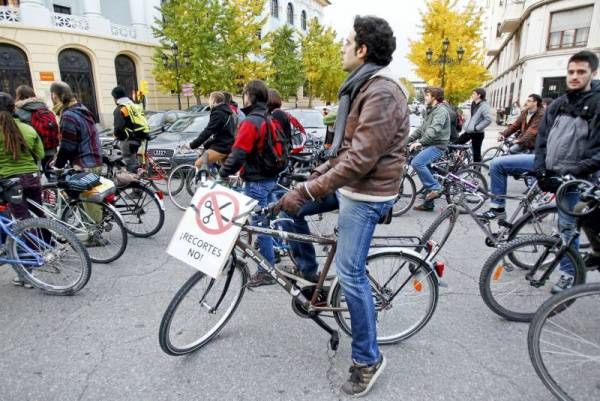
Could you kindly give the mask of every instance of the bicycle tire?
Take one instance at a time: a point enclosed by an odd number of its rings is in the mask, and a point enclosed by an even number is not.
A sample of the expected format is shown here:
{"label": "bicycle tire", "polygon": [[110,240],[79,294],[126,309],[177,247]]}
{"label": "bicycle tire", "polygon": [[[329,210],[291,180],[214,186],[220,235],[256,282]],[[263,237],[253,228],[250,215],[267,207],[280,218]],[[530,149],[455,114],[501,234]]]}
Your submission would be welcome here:
{"label": "bicycle tire", "polygon": [[[100,224],[90,220],[90,216],[86,213],[81,214],[81,210],[84,210],[83,202],[79,200],[65,207],[60,219],[68,225],[77,229],[76,234],[84,244],[91,258],[92,262],[103,264],[110,263],[116,260],[122,256],[126,249],[128,241],[127,232],[122,218],[117,210],[111,205],[105,202],[97,205],[102,206],[102,222],[100,228]],[[86,242],[91,239],[92,242],[96,241],[107,242],[103,245],[99,245],[92,243],[88,246]],[[73,222],[68,219],[75,218],[73,213],[78,213],[78,222]],[[114,245],[109,248],[110,244]],[[110,232],[106,231],[110,228]],[[115,228],[113,231],[113,224]]]}
{"label": "bicycle tire", "polygon": [[194,179],[195,169],[193,165],[182,164],[174,168],[169,175],[167,185],[167,190],[169,197],[174,205],[181,210],[186,210],[189,205],[194,194],[193,191],[193,186],[190,181]]}
{"label": "bicycle tire", "polygon": [[125,187],[119,188],[113,205],[120,213],[124,223],[127,233],[140,238],[147,238],[152,236],[159,232],[164,225],[165,215],[164,206],[156,193],[145,185],[138,183],[131,183]]}
{"label": "bicycle tire", "polygon": [[[406,172],[402,177],[400,189],[397,197],[394,202],[392,209],[392,217],[398,217],[404,214],[411,209],[414,204],[417,197],[416,185],[413,178]],[[404,199],[404,202],[400,201]]]}
{"label": "bicycle tire", "polygon": [[[600,283],[590,283],[568,289],[547,300],[537,311],[529,327],[527,340],[530,359],[537,374],[548,390],[560,400],[578,401],[584,399],[591,400],[600,399],[600,364],[597,357],[600,346],[600,337],[597,330],[599,319],[597,314],[590,313],[594,310],[585,301],[584,297],[595,296],[600,297]],[[582,325],[569,330],[573,325],[574,318],[580,316],[586,321],[586,327]],[[550,373],[554,370],[552,358],[557,358],[561,368],[560,375]],[[592,347],[594,359],[590,359],[583,351]],[[585,332],[587,326],[590,330],[594,340],[589,340]],[[577,383],[567,383],[572,380],[566,378],[571,374],[576,376]],[[543,328],[548,323],[551,328],[547,333]],[[572,396],[575,391],[584,398]],[[565,341],[568,345],[557,345]],[[570,362],[572,369],[565,365]],[[597,306],[597,300],[591,304]],[[554,324],[554,319],[560,322]],[[562,385],[563,380],[568,382]]]}
{"label": "bicycle tire", "polygon": [[482,154],[482,158],[481,162],[484,163],[488,163],[496,157],[501,153],[501,146],[495,146],[497,147],[492,147],[485,150]]}
{"label": "bicycle tire", "polygon": [[[499,248],[486,260],[481,271],[479,283],[480,293],[486,305],[496,314],[510,321],[530,322],[539,306],[547,299],[550,294],[549,288],[554,282],[551,275],[543,286],[534,288],[524,276],[531,270],[515,267],[503,260],[505,255],[516,252],[518,248],[528,246],[537,246],[544,252],[548,249],[555,249],[560,242],[559,238],[542,235],[533,235],[518,238],[505,244]],[[532,305],[524,312],[525,303],[532,300],[533,294],[516,294],[514,289],[501,298],[503,303],[509,302],[507,295],[511,295],[511,299],[519,295],[513,306],[507,307],[501,304],[499,297],[494,294],[496,290],[492,291],[491,286],[497,284],[502,278],[509,276],[515,281],[520,280],[520,283],[527,284],[523,287],[528,290],[535,289],[535,302],[528,302]],[[565,257],[569,258],[575,270],[574,279],[574,286],[585,282],[585,270],[580,255],[571,248],[568,248]],[[543,262],[545,266],[539,268],[544,272],[548,267],[548,263],[552,263],[555,276],[559,273],[558,262],[554,257],[550,262]],[[504,280],[501,288],[506,286]],[[517,307],[521,309],[516,311]]]}
{"label": "bicycle tire", "polygon": [[[21,220],[11,228],[15,237],[23,241],[23,237],[27,238],[27,246],[44,252],[44,259],[47,263],[40,267],[27,267],[18,263],[13,264],[14,268],[18,270],[33,286],[40,289],[49,294],[62,295],[72,295],[83,289],[90,279],[92,269],[90,256],[83,245],[71,231],[58,222],[43,218]],[[9,235],[6,242],[6,248],[11,258],[25,261],[27,257],[33,256],[17,241]],[[76,271],[75,279],[65,284],[53,282],[46,279],[46,275],[53,278],[58,277],[57,274],[64,273],[68,270]],[[71,252],[76,256],[72,258],[79,266],[72,269],[67,268]],[[43,230],[43,232],[31,233],[30,230]]]}
{"label": "bicycle tire", "polygon": [[161,166],[155,163],[148,160],[146,169],[146,175],[145,179],[149,181],[151,185],[155,190],[163,192],[167,192],[168,188],[168,174],[166,170]]}
{"label": "bicycle tire", "polygon": [[[368,270],[372,291],[374,282],[377,288],[382,288],[379,292],[388,295],[399,290],[394,299],[401,294],[405,297],[411,297],[407,292],[411,289],[420,294],[425,288],[428,297],[423,311],[419,311],[408,298],[409,308],[387,307],[387,310],[383,309],[381,295],[374,294],[377,326],[377,343],[382,344],[393,344],[408,339],[417,333],[429,322],[436,308],[439,296],[437,277],[429,265],[423,260],[411,254],[394,251],[387,251],[372,255],[367,258],[367,267],[373,266],[378,259],[385,259],[378,268]],[[330,303],[332,307],[341,307],[345,303],[341,284],[337,280],[331,290]],[[394,260],[389,261],[390,257],[406,260],[394,273],[391,277],[385,280],[378,280],[372,275],[381,274],[383,268],[393,266]],[[347,312],[334,311],[334,318],[341,329],[347,334],[351,336],[350,320]],[[402,276],[401,270],[406,267],[409,274],[400,288],[388,288],[392,281]],[[392,322],[406,327],[388,334],[387,322]],[[406,325],[405,322],[410,319],[411,313],[416,315],[415,321]],[[386,313],[395,311],[400,312],[388,320]],[[408,285],[412,278],[412,285]],[[400,303],[405,306],[405,301]]]}
{"label": "bicycle tire", "polygon": [[556,204],[559,210],[572,217],[576,217],[578,218],[586,216],[594,212],[598,207],[600,205],[596,202],[586,202],[588,206],[580,211],[576,211],[571,209],[561,201],[566,193],[571,192],[580,191],[583,189],[587,190],[594,187],[595,185],[585,180],[572,180],[561,185],[556,192]]}
{"label": "bicycle tire", "polygon": [[[467,197],[471,196],[474,198],[465,199],[462,205],[459,206],[459,211],[462,215],[467,213],[464,206],[473,206],[468,208],[469,210],[476,211],[484,205],[485,201],[485,197],[476,197],[464,191],[460,184],[452,182],[443,186],[446,202],[449,204],[456,204],[456,196],[463,197]],[[480,187],[486,192],[488,191],[488,184],[483,174],[473,169],[461,169],[454,174],[460,176],[468,175],[470,177],[475,179]]]}
{"label": "bicycle tire", "polygon": [[[169,304],[162,318],[159,330],[159,343],[162,350],[166,353],[173,356],[181,356],[196,351],[208,343],[218,334],[233,315],[239,305],[244,294],[248,277],[247,269],[236,262],[230,261],[228,266],[219,279],[215,280],[198,271],[189,278],[177,292]],[[235,293],[231,303],[227,303],[225,312],[212,327],[206,330],[206,334],[192,336],[189,344],[179,345],[178,343],[188,332],[178,326],[173,331],[174,320],[179,320],[183,300],[190,300],[192,290],[197,289],[200,282],[208,282],[207,286],[197,302],[193,302],[193,317],[184,316],[181,323],[191,323],[198,327],[199,307],[203,310],[208,306],[206,301],[216,282],[221,282],[225,286],[219,291],[215,290],[216,300],[226,296],[231,289],[235,274],[239,274],[238,282],[236,281]],[[204,315],[210,317],[216,316],[216,312],[212,313],[209,311]],[[232,276],[229,284],[226,283],[229,272]]]}
{"label": "bicycle tire", "polygon": [[[430,225],[421,237],[421,243],[425,244],[430,240],[434,240],[438,247],[438,251],[429,257],[434,258],[440,252],[451,234],[458,218],[459,214],[458,208],[454,205],[449,205]],[[442,226],[442,230],[438,229]]]}

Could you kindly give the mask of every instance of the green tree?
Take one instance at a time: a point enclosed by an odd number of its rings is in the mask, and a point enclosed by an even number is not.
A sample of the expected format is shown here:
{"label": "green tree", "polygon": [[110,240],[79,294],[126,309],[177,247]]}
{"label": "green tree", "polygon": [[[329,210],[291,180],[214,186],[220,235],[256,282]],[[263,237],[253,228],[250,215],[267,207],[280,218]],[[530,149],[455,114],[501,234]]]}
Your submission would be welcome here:
{"label": "green tree", "polygon": [[412,103],[415,99],[416,95],[416,90],[412,83],[406,78],[404,77],[400,77],[400,82],[408,92],[408,103]]}
{"label": "green tree", "polygon": [[[481,85],[489,78],[489,74],[483,64],[484,52],[480,45],[482,41],[482,19],[483,11],[471,0],[462,10],[457,7],[456,1],[446,0],[428,0],[426,12],[422,14],[422,27],[421,39],[410,42],[409,60],[417,66],[416,73],[431,85],[441,86],[441,80],[442,66],[436,62],[442,53],[442,43],[445,38],[449,39],[450,43],[447,54],[456,61],[457,57],[457,50],[461,45],[464,50],[464,55],[461,63],[447,64],[445,70],[445,96],[451,103],[456,104],[468,97],[472,90]],[[430,47],[433,51],[433,62],[427,61],[426,52]]]}
{"label": "green tree", "polygon": [[312,19],[309,24],[307,33],[302,40],[302,59],[306,80],[306,87],[308,91],[309,99],[309,106],[312,106],[312,101],[314,96],[320,97],[324,100],[328,101],[332,101],[337,98],[337,92],[347,74],[342,70],[341,47],[341,42],[337,41],[335,31],[331,28],[325,28],[319,23],[317,19]]}
{"label": "green tree", "polygon": [[299,46],[294,37],[294,30],[290,27],[285,25],[280,28],[269,33],[266,38],[268,45],[264,51],[265,55],[265,59],[270,68],[270,73],[267,81],[269,86],[278,90],[284,99],[288,99],[292,96],[296,96],[298,89],[304,81],[304,74],[302,62],[299,51]]}

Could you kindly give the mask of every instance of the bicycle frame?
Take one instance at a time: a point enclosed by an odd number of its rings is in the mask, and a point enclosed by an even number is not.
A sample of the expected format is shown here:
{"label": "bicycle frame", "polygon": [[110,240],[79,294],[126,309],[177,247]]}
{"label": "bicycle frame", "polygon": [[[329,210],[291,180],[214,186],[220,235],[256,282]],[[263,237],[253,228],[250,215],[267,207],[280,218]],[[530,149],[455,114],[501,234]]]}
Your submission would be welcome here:
{"label": "bicycle frame", "polygon": [[[34,257],[35,260],[23,260],[7,258],[0,256],[0,263],[15,264],[19,264],[31,267],[40,267],[44,265],[44,260],[42,256],[31,248],[27,243],[16,236],[11,229],[17,222],[16,220],[8,218],[0,214],[0,231],[10,237],[20,245],[30,256]],[[48,245],[41,238],[36,238],[45,245]]]}

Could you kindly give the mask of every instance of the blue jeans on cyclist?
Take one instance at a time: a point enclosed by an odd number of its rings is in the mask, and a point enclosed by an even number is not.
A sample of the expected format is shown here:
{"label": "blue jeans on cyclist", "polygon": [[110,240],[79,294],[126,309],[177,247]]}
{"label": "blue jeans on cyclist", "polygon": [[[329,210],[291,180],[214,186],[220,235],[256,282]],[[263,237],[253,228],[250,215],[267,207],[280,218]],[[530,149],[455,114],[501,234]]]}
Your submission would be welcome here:
{"label": "blue jeans on cyclist", "polygon": [[[503,196],[507,194],[507,182],[508,176],[512,176],[534,171],[534,163],[535,155],[531,154],[519,154],[515,155],[510,155],[494,158],[490,164],[491,188],[491,194]],[[501,198],[494,198],[491,203],[491,207],[497,209],[504,209],[505,203],[505,199]]]}
{"label": "blue jeans on cyclist", "polygon": [[[435,179],[428,166],[430,164],[441,158],[444,152],[445,151],[436,146],[429,146],[424,148],[411,160],[411,165],[414,169],[423,185],[424,189],[428,192],[437,191],[441,191],[441,186],[437,180]],[[426,200],[423,203],[423,207],[427,209],[433,209],[434,205],[434,200]]]}
{"label": "blue jeans on cyclist", "polygon": [[[244,194],[258,201],[258,206],[267,207],[272,198],[272,194],[278,185],[276,179],[265,179],[257,181],[246,181]],[[273,245],[273,238],[266,235],[257,235],[257,242],[260,254],[272,265],[275,263],[275,259]],[[261,216],[251,218],[251,225],[260,225],[269,229],[269,220],[268,216]],[[259,266],[259,271],[262,270]]]}

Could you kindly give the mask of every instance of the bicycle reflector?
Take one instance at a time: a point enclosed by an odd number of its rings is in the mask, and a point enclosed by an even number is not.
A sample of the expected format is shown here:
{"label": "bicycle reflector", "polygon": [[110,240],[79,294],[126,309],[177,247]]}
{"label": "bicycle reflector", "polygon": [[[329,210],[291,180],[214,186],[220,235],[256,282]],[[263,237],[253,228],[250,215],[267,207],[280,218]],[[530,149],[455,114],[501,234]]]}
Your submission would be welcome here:
{"label": "bicycle reflector", "polygon": [[445,270],[445,266],[444,262],[438,261],[437,260],[434,264],[434,268],[439,278],[443,277],[444,272]]}
{"label": "bicycle reflector", "polygon": [[164,200],[164,192],[162,191],[157,191],[155,192],[159,199],[160,200]]}
{"label": "bicycle reflector", "polygon": [[111,204],[115,202],[116,197],[114,193],[107,195],[104,200],[109,203]]}

